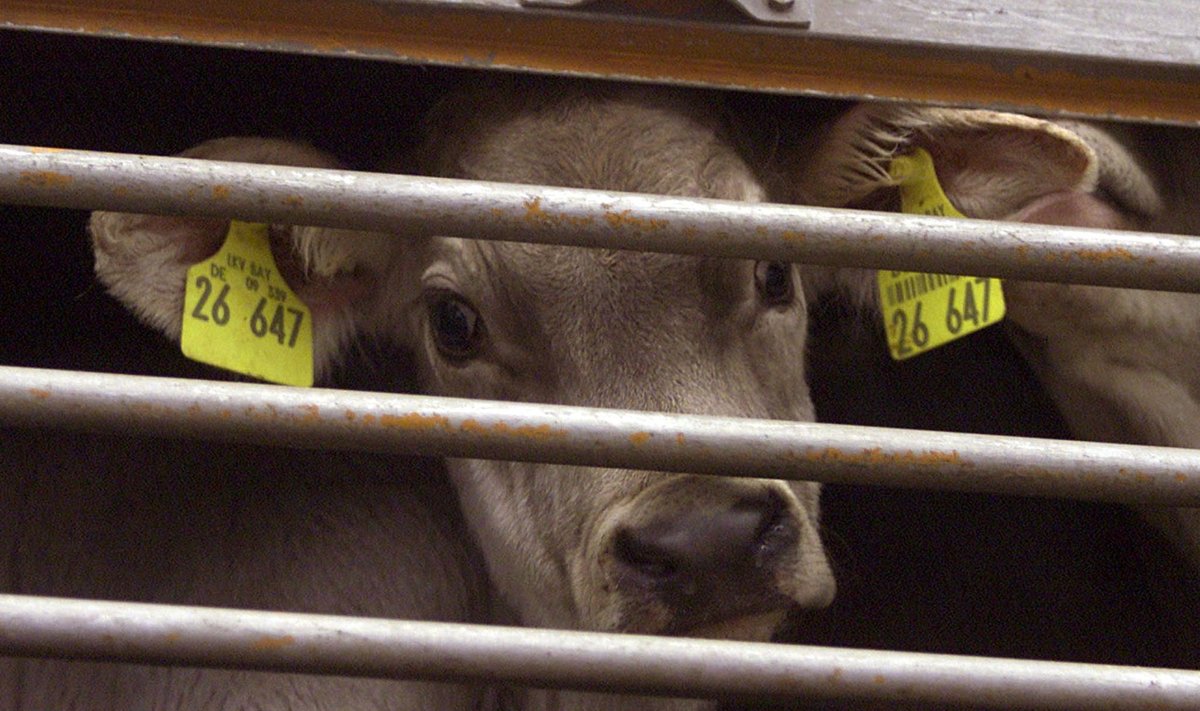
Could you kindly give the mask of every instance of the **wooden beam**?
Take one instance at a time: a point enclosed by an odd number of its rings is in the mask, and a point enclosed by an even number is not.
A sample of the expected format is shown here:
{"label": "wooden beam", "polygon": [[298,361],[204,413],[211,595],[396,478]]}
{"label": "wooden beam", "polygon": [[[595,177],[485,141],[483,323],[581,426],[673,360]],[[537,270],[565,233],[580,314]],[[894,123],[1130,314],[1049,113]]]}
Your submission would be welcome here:
{"label": "wooden beam", "polygon": [[517,0],[429,0],[401,2],[358,0],[205,0],[59,0],[55,2],[8,0],[0,9],[1,27],[435,64],[569,74],[826,96],[883,98],[1179,123],[1200,123],[1200,50],[1194,17],[1186,0],[1039,3],[1056,7],[1040,11],[1034,0],[982,0],[956,12],[927,0],[897,4],[876,0],[817,0],[810,30],[756,25],[734,12],[689,11],[682,0],[669,11],[660,0],[627,1],[615,11],[522,9]]}

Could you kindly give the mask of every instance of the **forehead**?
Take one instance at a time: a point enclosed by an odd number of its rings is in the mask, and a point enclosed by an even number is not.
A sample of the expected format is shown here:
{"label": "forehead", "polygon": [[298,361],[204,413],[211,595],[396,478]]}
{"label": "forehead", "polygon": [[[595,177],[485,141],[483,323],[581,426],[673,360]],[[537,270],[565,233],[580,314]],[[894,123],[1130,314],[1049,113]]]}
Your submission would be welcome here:
{"label": "forehead", "polygon": [[481,312],[497,344],[512,358],[524,357],[530,376],[565,389],[580,388],[589,395],[578,403],[618,403],[641,407],[649,404],[628,399],[638,394],[625,389],[626,378],[666,377],[663,371],[683,372],[699,363],[699,353],[725,338],[722,325],[740,302],[737,273],[750,274],[748,263],[688,256],[522,244],[467,241],[468,250],[487,263],[486,277],[470,287],[484,294]]}
{"label": "forehead", "polygon": [[727,302],[736,292],[748,265],[745,261],[683,255],[566,247],[553,245],[473,241],[464,243],[466,259],[483,265],[493,288],[502,288],[513,306],[522,305],[532,313],[554,310],[585,310],[594,314],[604,314],[619,308],[626,316],[633,307],[646,313],[656,309],[706,309],[709,302]]}
{"label": "forehead", "polygon": [[482,88],[447,98],[433,120],[436,129],[427,137],[426,156],[434,156],[430,171],[443,176],[520,183],[674,195],[742,198],[742,189],[731,195],[724,184],[733,172],[750,180],[750,173],[724,139],[718,102],[700,93],[570,83],[553,92],[519,83]]}

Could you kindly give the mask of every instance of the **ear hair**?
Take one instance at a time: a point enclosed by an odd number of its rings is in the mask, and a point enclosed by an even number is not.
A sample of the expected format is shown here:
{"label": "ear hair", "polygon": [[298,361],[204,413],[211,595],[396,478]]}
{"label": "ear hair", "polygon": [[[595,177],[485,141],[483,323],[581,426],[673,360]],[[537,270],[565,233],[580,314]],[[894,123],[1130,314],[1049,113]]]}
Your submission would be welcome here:
{"label": "ear hair", "polygon": [[906,126],[905,111],[900,107],[862,104],[852,109],[826,129],[811,154],[797,156],[796,182],[793,187],[795,201],[804,204],[843,207],[879,189],[894,184],[887,171],[890,160],[907,142],[911,132]]}

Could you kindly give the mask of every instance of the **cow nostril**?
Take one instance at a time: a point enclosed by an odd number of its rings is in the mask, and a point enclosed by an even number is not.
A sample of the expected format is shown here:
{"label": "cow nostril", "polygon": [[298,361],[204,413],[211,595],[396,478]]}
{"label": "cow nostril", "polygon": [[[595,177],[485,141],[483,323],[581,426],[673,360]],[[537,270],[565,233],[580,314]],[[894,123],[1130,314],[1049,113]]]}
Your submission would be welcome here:
{"label": "cow nostril", "polygon": [[760,585],[798,541],[799,531],[782,498],[772,491],[740,499],[722,507],[699,506],[639,524],[624,526],[616,532],[611,548],[621,579],[669,596],[693,597],[702,590],[735,589]]}
{"label": "cow nostril", "polygon": [[679,572],[679,562],[672,559],[671,553],[661,546],[630,529],[621,529],[614,540],[614,556],[625,568],[633,573],[644,583],[661,583],[673,579]]}
{"label": "cow nostril", "polygon": [[773,491],[769,496],[769,502],[761,511],[762,515],[761,522],[754,535],[752,549],[754,567],[759,568],[769,565],[781,554],[796,543],[798,532],[794,523],[787,515],[785,504]]}

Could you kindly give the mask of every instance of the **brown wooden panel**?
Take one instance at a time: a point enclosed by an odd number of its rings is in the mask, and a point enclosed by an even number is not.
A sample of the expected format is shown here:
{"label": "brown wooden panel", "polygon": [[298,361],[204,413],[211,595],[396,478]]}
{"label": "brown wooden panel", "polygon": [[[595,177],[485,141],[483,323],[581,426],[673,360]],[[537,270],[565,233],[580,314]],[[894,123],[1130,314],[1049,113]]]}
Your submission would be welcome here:
{"label": "brown wooden panel", "polygon": [[[1010,18],[992,28],[983,20],[968,25],[944,12],[930,19],[929,41],[922,43],[913,23],[926,10],[918,3],[899,4],[892,23],[862,9],[872,3],[853,2],[837,18],[827,17],[830,5],[817,2],[813,30],[769,30],[730,20],[726,13],[690,14],[678,10],[662,21],[612,13],[515,9],[516,0],[393,2],[358,0],[205,0],[61,0],[57,2],[7,0],[0,9],[0,26],[383,59],[398,61],[564,73],[832,96],[865,96],[1200,124],[1200,63],[1189,49],[1187,27],[1155,44],[1149,34],[1113,24],[1108,44],[1094,29],[1103,18],[1080,16],[1078,33],[1068,33],[1062,17],[1043,19],[1044,35],[1031,36],[1024,49],[1018,48],[1021,26]],[[859,25],[891,41],[837,34]],[[1057,35],[1069,51],[1048,51]],[[630,7],[653,10],[656,3],[629,3]],[[1095,57],[1082,52],[1094,39]],[[908,29],[884,34],[882,25]],[[1132,59],[1142,51],[1153,60]]]}

